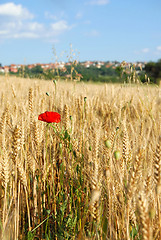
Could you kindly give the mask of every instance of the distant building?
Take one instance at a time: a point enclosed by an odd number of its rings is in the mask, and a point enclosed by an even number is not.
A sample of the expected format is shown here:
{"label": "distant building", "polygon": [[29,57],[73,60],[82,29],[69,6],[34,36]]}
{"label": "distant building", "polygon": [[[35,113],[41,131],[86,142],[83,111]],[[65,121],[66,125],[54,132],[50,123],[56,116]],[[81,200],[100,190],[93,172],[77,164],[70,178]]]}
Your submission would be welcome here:
{"label": "distant building", "polygon": [[33,64],[31,64],[27,66],[29,68],[27,69],[31,69],[35,67],[35,65]]}
{"label": "distant building", "polygon": [[9,71],[13,73],[17,73],[18,72],[18,68],[17,65],[13,64],[11,64],[9,68]]}
{"label": "distant building", "polygon": [[7,73],[8,73],[10,68],[8,67],[10,66],[4,66],[4,72]]}
{"label": "distant building", "polygon": [[2,73],[6,72],[5,71],[3,67],[0,67],[0,72]]}

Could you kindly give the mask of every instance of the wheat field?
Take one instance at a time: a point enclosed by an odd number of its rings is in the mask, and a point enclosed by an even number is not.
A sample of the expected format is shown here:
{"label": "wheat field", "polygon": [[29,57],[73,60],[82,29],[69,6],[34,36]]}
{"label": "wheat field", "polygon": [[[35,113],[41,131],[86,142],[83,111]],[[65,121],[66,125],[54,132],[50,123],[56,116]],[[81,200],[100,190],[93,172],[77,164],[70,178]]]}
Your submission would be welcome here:
{"label": "wheat field", "polygon": [[[141,239],[146,240],[161,239],[161,109],[161,87],[145,85],[114,85],[85,83],[59,82],[13,78],[0,76],[0,83],[0,205],[0,239],[7,240],[28,239],[101,239],[120,240]],[[48,124],[44,122],[38,121],[38,115],[46,111],[58,112],[61,116],[61,122],[57,124]]]}

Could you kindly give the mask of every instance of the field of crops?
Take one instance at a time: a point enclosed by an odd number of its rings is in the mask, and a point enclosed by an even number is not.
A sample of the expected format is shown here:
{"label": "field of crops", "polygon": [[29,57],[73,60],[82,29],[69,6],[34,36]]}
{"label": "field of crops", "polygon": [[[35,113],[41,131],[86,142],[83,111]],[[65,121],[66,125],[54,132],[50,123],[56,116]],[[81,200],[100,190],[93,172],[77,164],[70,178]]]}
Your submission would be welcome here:
{"label": "field of crops", "polygon": [[[156,86],[91,84],[59,82],[0,77],[0,208],[0,239],[7,240],[28,239],[73,239],[82,240],[89,239],[120,240],[141,239],[139,240],[161,239],[161,97],[161,88]],[[58,112],[61,116],[61,121],[57,123],[48,123],[38,120],[38,116],[46,111]]]}

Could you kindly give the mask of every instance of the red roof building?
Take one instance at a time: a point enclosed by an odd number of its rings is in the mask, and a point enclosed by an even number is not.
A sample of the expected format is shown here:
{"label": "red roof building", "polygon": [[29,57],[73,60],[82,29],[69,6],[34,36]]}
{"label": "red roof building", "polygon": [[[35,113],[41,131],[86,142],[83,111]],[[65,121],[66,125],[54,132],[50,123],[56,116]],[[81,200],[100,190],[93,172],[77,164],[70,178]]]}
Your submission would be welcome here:
{"label": "red roof building", "polygon": [[13,73],[17,73],[18,72],[18,68],[17,65],[13,64],[11,64],[9,68],[9,71]]}
{"label": "red roof building", "polygon": [[4,72],[7,73],[9,72],[9,66],[4,66]]}

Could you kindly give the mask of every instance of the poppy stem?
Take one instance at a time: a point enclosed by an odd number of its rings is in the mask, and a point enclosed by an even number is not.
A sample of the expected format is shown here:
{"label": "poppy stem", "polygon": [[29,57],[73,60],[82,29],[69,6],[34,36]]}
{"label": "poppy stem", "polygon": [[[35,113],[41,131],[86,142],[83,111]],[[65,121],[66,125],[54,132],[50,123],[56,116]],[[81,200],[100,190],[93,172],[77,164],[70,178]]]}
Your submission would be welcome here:
{"label": "poppy stem", "polygon": [[[47,124],[46,138],[46,172],[48,176],[48,162],[47,156],[48,150],[48,131],[50,126],[51,125]],[[47,177],[46,181],[47,185],[47,189],[48,199],[47,197],[48,201],[48,205],[49,203],[49,190],[48,177]]]}
{"label": "poppy stem", "polygon": [[59,134],[55,127],[55,126],[50,123],[48,125],[52,127],[54,131],[55,134],[61,139],[63,139],[61,135],[62,134]]}

